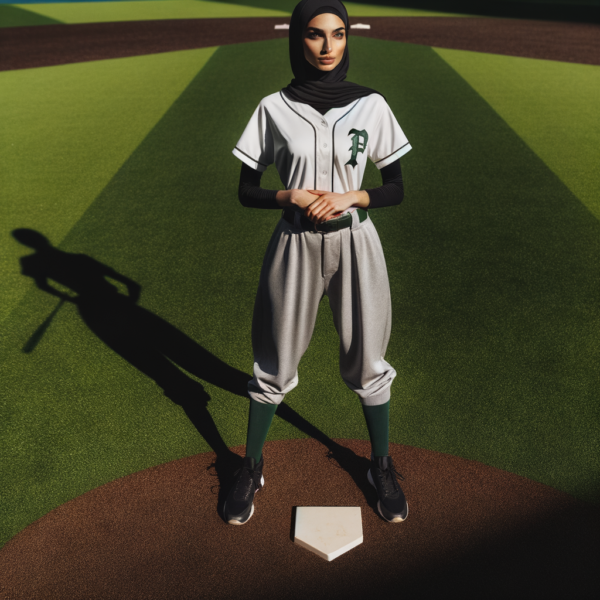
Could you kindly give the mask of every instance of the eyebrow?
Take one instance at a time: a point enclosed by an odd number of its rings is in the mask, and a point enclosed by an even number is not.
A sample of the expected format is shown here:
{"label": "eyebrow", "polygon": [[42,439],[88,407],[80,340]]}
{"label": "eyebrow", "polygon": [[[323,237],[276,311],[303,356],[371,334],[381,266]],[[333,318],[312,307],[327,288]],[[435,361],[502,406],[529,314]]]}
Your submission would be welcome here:
{"label": "eyebrow", "polygon": [[[312,31],[310,30],[320,33],[324,33],[323,30],[320,29],[315,27],[307,27],[307,31]],[[334,30],[333,33],[337,32],[341,30],[345,30],[345,27],[343,26]]]}

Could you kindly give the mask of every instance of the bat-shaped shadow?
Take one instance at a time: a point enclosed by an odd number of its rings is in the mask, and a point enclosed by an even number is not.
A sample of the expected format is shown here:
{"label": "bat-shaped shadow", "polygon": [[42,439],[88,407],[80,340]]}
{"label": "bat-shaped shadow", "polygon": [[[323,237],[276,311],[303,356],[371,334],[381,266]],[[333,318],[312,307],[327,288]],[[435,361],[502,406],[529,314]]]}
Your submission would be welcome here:
{"label": "bat-shaped shadow", "polygon": [[[38,288],[60,298],[60,303],[25,344],[23,352],[32,352],[63,303],[72,302],[89,329],[110,348],[162,388],[166,397],[181,406],[192,423],[216,454],[214,468],[218,481],[219,494],[218,505],[222,505],[232,480],[234,471],[241,466],[241,459],[228,449],[206,407],[210,397],[200,383],[183,372],[181,368],[198,379],[219,387],[248,400],[247,384],[251,377],[246,373],[228,365],[164,319],[137,304],[142,289],[139,284],[108,266],[84,254],[68,253],[52,246],[48,239],[39,232],[29,229],[17,229],[12,232],[14,238],[37,251],[21,259],[22,274],[33,278]],[[287,405],[278,406],[277,415],[308,435],[323,443],[329,453],[353,478],[369,500],[372,495],[364,475],[368,469],[368,461],[336,443]],[[128,295],[121,294],[107,278],[122,284],[127,288]],[[55,282],[72,293],[65,293],[50,283]]]}

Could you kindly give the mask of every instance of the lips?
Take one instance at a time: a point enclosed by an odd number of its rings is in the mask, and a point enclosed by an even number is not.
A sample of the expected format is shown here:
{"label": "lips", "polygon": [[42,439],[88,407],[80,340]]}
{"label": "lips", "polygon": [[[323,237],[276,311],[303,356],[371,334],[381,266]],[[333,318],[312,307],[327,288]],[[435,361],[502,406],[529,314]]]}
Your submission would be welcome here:
{"label": "lips", "polygon": [[319,58],[319,61],[324,64],[331,64],[336,60],[333,58]]}

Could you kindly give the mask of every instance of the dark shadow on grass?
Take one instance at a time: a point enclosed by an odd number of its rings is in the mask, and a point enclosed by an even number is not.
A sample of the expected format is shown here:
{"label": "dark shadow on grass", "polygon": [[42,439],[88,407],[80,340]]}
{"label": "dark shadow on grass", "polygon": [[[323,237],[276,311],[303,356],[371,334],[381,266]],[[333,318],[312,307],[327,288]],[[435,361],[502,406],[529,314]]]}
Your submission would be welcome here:
{"label": "dark shadow on grass", "polygon": [[[207,407],[210,398],[202,384],[185,373],[181,369],[197,378],[245,398],[248,375],[226,364],[178,329],[160,317],[137,304],[142,289],[139,284],[87,255],[68,253],[53,247],[41,233],[27,229],[16,229],[12,235],[19,241],[37,251],[21,259],[22,274],[33,278],[38,288],[59,298],[60,302],[24,346],[23,352],[33,351],[61,306],[66,302],[73,303],[88,328],[112,350],[162,387],[165,396],[182,408],[190,421],[216,454],[214,468],[218,481],[220,501],[223,489],[227,489],[233,473],[241,461],[226,445]],[[127,288],[127,295],[121,294],[109,278]],[[57,288],[56,284],[70,291],[66,293]]]}
{"label": "dark shadow on grass", "polygon": [[8,28],[26,26],[33,26],[57,24],[62,24],[61,21],[56,20],[20,7],[3,4],[0,7],[0,28]]}
{"label": "dark shadow on grass", "polygon": [[560,1],[552,0],[533,2],[526,0],[517,1],[513,0],[454,0],[450,1],[446,0],[377,0],[375,5],[406,8],[480,16],[508,18],[584,22],[598,22],[599,6],[580,5],[564,0]]}
{"label": "dark shadow on grass", "polygon": [[[195,377],[248,400],[247,384],[251,376],[225,363],[171,324],[150,311],[138,305],[141,289],[139,284],[87,255],[68,253],[52,246],[48,239],[37,231],[26,229],[13,230],[13,238],[37,251],[21,259],[22,274],[33,278],[38,288],[60,299],[59,303],[25,344],[23,352],[32,353],[63,304],[69,302],[76,306],[81,317],[90,330],[112,350],[159,385],[170,400],[182,407],[190,421],[216,454],[216,460],[213,465],[218,487],[218,505],[222,506],[236,470],[241,467],[241,458],[227,447],[207,407],[210,397],[200,382],[186,374],[181,369]],[[375,508],[375,498],[367,483],[365,475],[369,467],[369,461],[335,442],[287,405],[282,403],[277,410],[277,415],[301,431],[322,443],[329,451],[329,456],[348,472]],[[127,295],[121,293],[108,279],[120,283],[127,288]],[[70,292],[61,291],[56,284]]]}
{"label": "dark shadow on grass", "polygon": [[[600,13],[600,7],[596,5],[575,3],[567,0],[450,0],[378,0],[370,3],[379,6],[383,6],[479,16],[563,21],[598,22]],[[241,5],[288,11],[292,11],[298,0],[220,0],[224,2]]]}

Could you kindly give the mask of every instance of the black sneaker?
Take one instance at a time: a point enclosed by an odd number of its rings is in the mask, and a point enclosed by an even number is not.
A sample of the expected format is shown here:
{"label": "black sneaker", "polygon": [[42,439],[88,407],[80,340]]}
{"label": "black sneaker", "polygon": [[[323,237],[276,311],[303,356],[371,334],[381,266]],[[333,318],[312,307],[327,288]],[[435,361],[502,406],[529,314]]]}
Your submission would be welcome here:
{"label": "black sneaker", "polygon": [[254,457],[245,457],[242,468],[235,473],[235,482],[228,495],[223,510],[225,519],[229,524],[236,525],[241,525],[246,523],[251,517],[254,511],[253,501],[255,493],[264,486],[264,479],[262,472],[264,461],[261,455],[261,461],[256,465]]}
{"label": "black sneaker", "polygon": [[376,488],[379,498],[377,507],[380,514],[383,518],[389,522],[397,523],[405,520],[408,515],[408,506],[403,492],[398,482],[397,477],[404,481],[403,476],[395,470],[390,456],[379,457],[371,458],[371,467],[368,473],[368,481]]}

